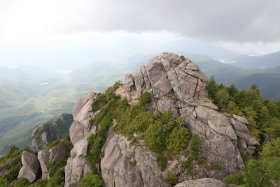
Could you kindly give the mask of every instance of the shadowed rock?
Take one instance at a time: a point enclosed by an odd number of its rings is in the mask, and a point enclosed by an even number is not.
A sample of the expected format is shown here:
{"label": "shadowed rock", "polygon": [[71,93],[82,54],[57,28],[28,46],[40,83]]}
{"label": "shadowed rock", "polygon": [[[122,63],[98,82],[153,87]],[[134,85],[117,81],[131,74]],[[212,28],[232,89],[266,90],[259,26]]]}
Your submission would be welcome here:
{"label": "shadowed rock", "polygon": [[47,167],[47,165],[59,160],[68,158],[69,154],[70,151],[72,146],[68,143],[66,143],[63,141],[62,141],[52,148],[39,151],[38,154],[38,160],[39,160],[42,172],[42,180],[48,180],[49,178],[49,173]]}
{"label": "shadowed rock", "polygon": [[30,183],[34,181],[40,177],[41,172],[40,168],[40,164],[38,160],[36,155],[30,152],[26,151],[25,150],[22,154],[22,159],[21,157],[22,163],[23,166],[22,166],[19,172],[18,178],[23,178],[27,179]]}

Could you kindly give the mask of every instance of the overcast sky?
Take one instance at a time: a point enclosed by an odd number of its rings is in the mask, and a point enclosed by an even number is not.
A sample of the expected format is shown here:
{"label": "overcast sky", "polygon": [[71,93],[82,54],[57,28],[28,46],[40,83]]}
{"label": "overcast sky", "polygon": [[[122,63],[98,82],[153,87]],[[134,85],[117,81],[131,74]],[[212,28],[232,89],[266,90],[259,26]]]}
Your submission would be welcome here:
{"label": "overcast sky", "polygon": [[[197,49],[204,46],[214,47],[249,54],[263,54],[280,50],[280,26],[279,22],[280,14],[280,0],[274,0],[180,0],[84,0],[0,0],[0,48],[5,59],[0,57],[0,62],[9,59],[11,52],[15,55],[24,48],[34,50],[38,56],[38,46],[45,45],[44,51],[59,46],[64,49],[69,44],[76,48],[82,43],[84,48],[91,47],[96,50],[101,46],[103,50],[114,51],[118,49],[118,53],[140,52],[167,50],[186,51],[179,48],[186,48],[191,53],[198,53],[207,54],[208,47],[204,47],[206,52]],[[128,45],[131,51],[126,50]],[[140,48],[144,46],[145,50]]]}

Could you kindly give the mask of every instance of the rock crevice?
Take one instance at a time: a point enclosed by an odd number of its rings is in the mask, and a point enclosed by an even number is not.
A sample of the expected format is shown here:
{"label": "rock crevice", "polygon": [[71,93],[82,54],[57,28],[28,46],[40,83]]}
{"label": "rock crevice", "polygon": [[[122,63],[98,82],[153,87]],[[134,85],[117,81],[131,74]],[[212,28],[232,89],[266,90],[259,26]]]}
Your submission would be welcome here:
{"label": "rock crevice", "polygon": [[201,137],[203,154],[210,162],[214,162],[219,164],[225,169],[222,171],[210,172],[208,176],[220,179],[227,175],[237,171],[245,166],[240,154],[246,151],[253,155],[255,147],[258,143],[256,138],[249,134],[247,119],[236,115],[228,116],[222,113],[218,112],[218,108],[207,98],[207,89],[206,91],[207,78],[200,70],[198,66],[193,62],[189,60],[184,60],[175,54],[169,53],[163,53],[152,59],[133,74],[126,76],[125,84],[127,99],[130,100],[133,94],[132,90],[136,90],[138,98],[145,91],[152,93],[154,104],[153,108],[162,112],[167,111],[171,111],[176,116],[180,116],[184,118],[188,127],[192,133],[196,133]]}
{"label": "rock crevice", "polygon": [[65,187],[73,187],[77,186],[81,178],[85,175],[90,172],[90,167],[86,160],[87,151],[88,145],[88,141],[87,139],[90,135],[95,133],[96,128],[90,126],[90,120],[94,117],[96,113],[94,113],[92,109],[92,105],[97,95],[93,93],[85,96],[79,100],[75,107],[73,111],[73,118],[74,120],[71,126],[69,131],[70,137],[73,147],[70,153],[70,156],[67,161],[67,165],[65,167]]}

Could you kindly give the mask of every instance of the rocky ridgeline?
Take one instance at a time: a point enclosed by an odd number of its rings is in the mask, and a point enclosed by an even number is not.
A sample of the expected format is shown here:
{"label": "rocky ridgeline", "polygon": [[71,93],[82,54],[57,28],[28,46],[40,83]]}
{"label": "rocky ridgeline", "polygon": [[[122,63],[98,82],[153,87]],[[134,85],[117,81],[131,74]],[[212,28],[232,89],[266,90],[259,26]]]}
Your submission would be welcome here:
{"label": "rocky ridgeline", "polygon": [[[171,110],[174,116],[181,116],[185,121],[191,133],[198,134],[202,141],[202,154],[210,162],[216,163],[224,169],[207,168],[196,166],[195,168],[198,172],[194,177],[182,171],[180,165],[180,161],[185,160],[184,155],[168,160],[166,169],[162,172],[157,163],[157,156],[146,147],[144,141],[134,145],[125,137],[110,130],[106,142],[103,147],[104,156],[97,167],[101,172],[105,187],[140,187],[145,186],[149,187],[170,186],[163,178],[170,172],[176,175],[180,183],[176,185],[177,187],[208,186],[228,186],[216,179],[220,179],[243,168],[244,164],[243,160],[240,154],[245,153],[253,154],[258,143],[255,137],[251,136],[248,129],[248,123],[246,119],[242,117],[234,115],[227,115],[219,112],[217,107],[207,97],[207,93],[206,89],[207,77],[201,72],[196,64],[191,61],[182,59],[178,55],[169,53],[163,53],[159,56],[155,57],[133,74],[127,75],[123,87],[119,88],[116,93],[126,97],[131,104],[137,103],[139,97],[146,91],[151,93],[152,97],[152,108],[162,112]],[[80,179],[91,171],[91,167],[86,160],[89,136],[96,133],[97,127],[89,123],[99,111],[93,112],[92,105],[97,95],[93,93],[84,97],[77,103],[73,112],[73,116],[74,120],[69,131],[71,142],[73,146],[65,168],[65,187],[72,187],[78,186]],[[19,176],[27,179],[31,182],[35,180],[38,175],[38,171],[42,173],[42,178],[48,179],[49,175],[46,167],[46,163],[53,160],[53,148],[45,150],[39,152],[38,157],[32,153],[25,151],[22,156],[22,160],[23,166],[20,172]],[[33,158],[33,161],[29,161],[28,158]],[[199,180],[189,180],[194,178]]]}
{"label": "rocky ridgeline", "polygon": [[[168,53],[164,53],[154,58],[144,65],[135,73],[126,76],[124,87],[126,97],[131,103],[135,103],[142,93],[146,91],[150,92],[153,97],[153,108],[162,112],[167,111],[172,111],[175,116],[180,116],[184,118],[188,127],[192,133],[198,134],[202,140],[202,154],[210,162],[219,164],[223,169],[214,169],[196,168],[200,173],[195,177],[200,178],[208,177],[220,179],[243,168],[244,163],[240,153],[246,152],[252,154],[254,153],[255,147],[258,143],[255,137],[251,136],[247,127],[248,123],[244,117],[227,115],[219,112],[217,107],[207,98],[206,86],[207,80],[206,76],[201,72],[196,64],[188,60],[183,60],[177,55]],[[177,175],[180,181],[191,179],[193,177],[180,172],[179,160],[169,160],[166,171],[161,172],[156,163],[156,156],[144,146],[133,147],[126,138],[117,134],[111,133],[104,147],[104,157],[101,163],[102,176],[106,186],[140,186],[169,186],[162,180],[161,175],[165,175],[169,171]],[[136,160],[136,166],[131,167],[131,160]]]}
{"label": "rocky ridgeline", "polygon": [[60,116],[53,119],[45,123],[39,124],[34,130],[32,134],[32,136],[29,143],[29,148],[33,150],[39,150],[43,148],[48,144],[60,139],[64,139],[68,134],[69,133],[68,131],[73,121],[73,117],[72,114],[61,114]]}

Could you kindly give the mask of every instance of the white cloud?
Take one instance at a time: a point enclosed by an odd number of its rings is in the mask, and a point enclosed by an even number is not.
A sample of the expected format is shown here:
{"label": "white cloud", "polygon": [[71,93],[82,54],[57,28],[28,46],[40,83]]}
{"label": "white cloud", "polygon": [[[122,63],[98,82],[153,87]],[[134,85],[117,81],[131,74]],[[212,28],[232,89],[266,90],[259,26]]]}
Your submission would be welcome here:
{"label": "white cloud", "polygon": [[[133,1],[129,0],[0,0],[0,44],[4,44],[24,42],[52,41],[74,38],[89,37],[90,35],[101,36],[104,40],[97,40],[101,46],[109,42],[107,36],[115,33],[127,35],[132,34],[139,36],[138,39],[144,36],[152,42],[156,43],[164,38],[155,37],[159,33],[169,33],[168,37],[172,37],[179,40],[183,38],[189,38],[200,41],[209,41],[218,45],[237,51],[248,53],[264,53],[280,49],[280,24],[278,24],[280,15],[280,1],[276,0],[270,0],[266,1],[260,0],[198,0],[194,1],[190,0],[137,0]],[[137,46],[137,41],[133,43]],[[110,39],[116,39],[116,37]]]}
{"label": "white cloud", "polygon": [[167,31],[180,34],[186,36],[201,39],[233,41],[255,41],[268,42],[280,40],[280,26],[278,19],[280,15],[280,1],[276,0],[270,0],[266,1],[260,0],[233,0],[229,1],[219,0],[198,0],[194,1],[188,0],[143,0],[139,1],[123,0],[28,0],[2,0],[0,6],[0,20],[1,36],[10,37],[21,37],[26,36],[30,37],[38,35],[79,32],[88,31],[117,31],[121,30],[131,32],[136,32]]}

